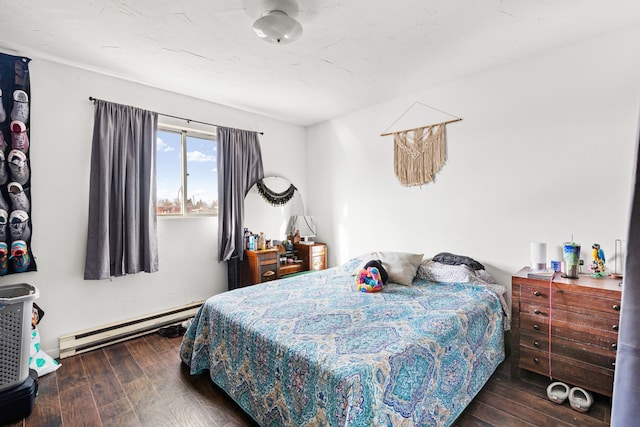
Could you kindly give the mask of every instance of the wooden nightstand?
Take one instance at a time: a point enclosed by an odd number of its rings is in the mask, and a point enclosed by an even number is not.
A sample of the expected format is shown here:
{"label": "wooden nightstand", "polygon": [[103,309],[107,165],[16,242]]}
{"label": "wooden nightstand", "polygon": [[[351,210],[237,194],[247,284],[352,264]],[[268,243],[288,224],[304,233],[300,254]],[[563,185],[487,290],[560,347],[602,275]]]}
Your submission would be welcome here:
{"label": "wooden nightstand", "polygon": [[[524,268],[512,277],[512,376],[520,377],[520,368],[548,376],[550,360],[552,378],[608,396],[612,395],[622,288],[619,284],[622,279],[596,278],[581,274],[579,279],[561,278],[559,272],[550,287],[548,280],[527,278],[528,268]],[[549,360],[549,339],[551,339],[551,357]],[[551,317],[551,337],[549,337],[549,321]]]}
{"label": "wooden nightstand", "polygon": [[327,268],[327,248],[325,244],[316,242],[312,245],[298,244],[294,245],[296,251],[299,258],[303,260],[304,265],[306,266],[306,270],[323,270]]}
{"label": "wooden nightstand", "polygon": [[244,259],[242,263],[242,286],[246,286],[251,284],[255,284],[277,279],[279,263],[278,249],[274,248],[273,249],[257,250],[246,250]]}

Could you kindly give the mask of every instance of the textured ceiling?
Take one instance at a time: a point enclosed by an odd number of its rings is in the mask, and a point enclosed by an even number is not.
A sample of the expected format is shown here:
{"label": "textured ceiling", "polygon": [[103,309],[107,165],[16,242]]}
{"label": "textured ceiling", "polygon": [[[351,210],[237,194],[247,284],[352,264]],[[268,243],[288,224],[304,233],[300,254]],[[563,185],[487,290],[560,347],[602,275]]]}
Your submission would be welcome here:
{"label": "textured ceiling", "polygon": [[309,125],[374,104],[515,61],[612,30],[640,23],[640,1],[631,0],[298,0],[299,9],[297,16],[304,28],[302,39],[289,45],[271,45],[257,38],[250,27],[265,5],[277,0],[0,0],[0,51],[52,60],[303,125]]}

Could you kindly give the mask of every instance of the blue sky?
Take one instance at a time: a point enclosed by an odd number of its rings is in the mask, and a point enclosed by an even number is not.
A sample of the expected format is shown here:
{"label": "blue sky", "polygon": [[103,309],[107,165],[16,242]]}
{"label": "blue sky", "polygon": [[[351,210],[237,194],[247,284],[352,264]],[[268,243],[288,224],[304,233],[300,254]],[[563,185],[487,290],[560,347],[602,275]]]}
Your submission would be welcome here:
{"label": "blue sky", "polygon": [[[195,202],[202,200],[210,203],[217,198],[217,146],[215,141],[187,136],[187,167],[189,175],[187,184],[189,197]],[[157,168],[157,200],[164,199],[174,200],[179,194],[181,175],[180,167],[181,163],[180,154],[180,134],[172,132],[158,130],[157,139],[157,154],[156,158]]]}

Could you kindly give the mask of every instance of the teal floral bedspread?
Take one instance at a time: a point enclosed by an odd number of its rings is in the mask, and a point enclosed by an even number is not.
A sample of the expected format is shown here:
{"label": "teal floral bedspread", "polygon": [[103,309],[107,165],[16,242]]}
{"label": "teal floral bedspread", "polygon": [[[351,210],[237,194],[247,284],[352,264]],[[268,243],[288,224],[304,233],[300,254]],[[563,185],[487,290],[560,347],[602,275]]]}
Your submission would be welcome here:
{"label": "teal floral bedspread", "polygon": [[212,380],[223,389],[262,426],[446,426],[451,424],[479,391],[504,358],[502,307],[495,293],[482,286],[453,283],[435,283],[417,279],[411,287],[389,284],[379,293],[358,293],[352,271],[355,265],[348,264],[314,273],[248,287],[216,295],[204,303],[184,337],[181,346],[181,357],[194,375],[208,369]]}

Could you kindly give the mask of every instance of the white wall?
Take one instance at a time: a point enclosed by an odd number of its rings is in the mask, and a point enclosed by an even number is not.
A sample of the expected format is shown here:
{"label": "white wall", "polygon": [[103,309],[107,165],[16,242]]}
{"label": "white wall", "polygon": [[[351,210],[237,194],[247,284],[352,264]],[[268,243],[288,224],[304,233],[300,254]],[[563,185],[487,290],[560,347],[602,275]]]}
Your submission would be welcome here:
{"label": "white wall", "polygon": [[[332,266],[369,250],[391,250],[421,252],[430,257],[443,250],[471,256],[482,262],[500,283],[509,284],[511,274],[529,263],[530,241],[546,242],[548,259],[561,259],[561,243],[572,238],[582,244],[584,263],[591,262],[591,243],[600,243],[611,261],[615,239],[626,239],[637,135],[640,82],[640,28],[636,26],[441,86],[427,91],[416,89],[416,93],[319,124],[308,129],[309,213],[318,218],[319,239],[328,242]],[[416,101],[465,118],[448,126],[448,160],[434,182],[421,187],[402,187],[393,173],[393,137],[378,136]]]}
{"label": "white wall", "polygon": [[[88,100],[89,96],[201,121],[265,132],[260,138],[266,175],[279,174],[296,184],[304,198],[306,194],[305,146],[306,132],[304,128],[218,105],[34,58],[30,65],[32,93],[31,139],[33,252],[37,258],[38,272],[0,277],[0,285],[24,282],[36,285],[42,293],[37,303],[47,312],[39,327],[43,349],[57,357],[59,335],[170,308],[207,298],[226,289],[226,264],[217,263],[217,218],[158,218],[158,235],[160,271],[152,274],[143,273],[104,281],[83,281],[87,227],[90,160],[93,119],[93,104]],[[182,124],[186,122],[169,121],[161,116],[160,121]]]}

